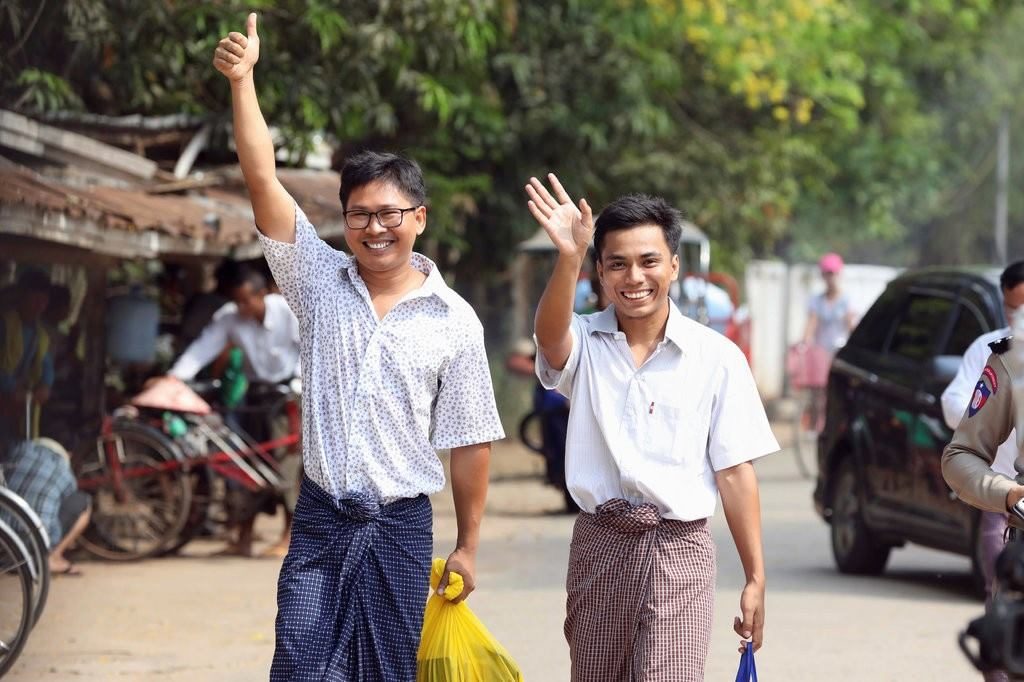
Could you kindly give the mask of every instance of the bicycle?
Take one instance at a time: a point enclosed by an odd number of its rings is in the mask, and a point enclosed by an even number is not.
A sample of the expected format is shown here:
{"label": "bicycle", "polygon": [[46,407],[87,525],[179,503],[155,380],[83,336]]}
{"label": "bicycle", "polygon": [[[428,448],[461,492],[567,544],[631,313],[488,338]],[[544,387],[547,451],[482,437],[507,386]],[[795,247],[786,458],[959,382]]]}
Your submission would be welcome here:
{"label": "bicycle", "polygon": [[790,347],[787,353],[787,371],[789,375],[790,385],[796,392],[796,408],[792,414],[793,452],[800,475],[805,478],[810,478],[813,474],[812,468],[817,456],[817,441],[823,426],[825,411],[825,388],[832,355],[819,346],[799,343]]}
{"label": "bicycle", "polygon": [[[518,433],[520,440],[527,448],[545,459],[545,479],[548,484],[559,489],[563,498],[564,507],[567,512],[577,512],[579,508],[568,489],[565,478],[564,459],[565,426],[567,425],[567,416],[559,415],[533,410],[525,415],[519,422]],[[558,440],[563,446],[558,450]]]}
{"label": "bicycle", "polygon": [[0,519],[0,678],[13,666],[22,651],[33,624],[33,584],[36,579],[35,570],[28,550],[11,527]]}
{"label": "bicycle", "polygon": [[[78,476],[79,488],[93,494],[92,523],[82,539],[82,546],[93,555],[112,560],[135,560],[175,552],[190,541],[207,522],[214,499],[213,482],[218,478],[229,480],[254,493],[279,488],[282,483],[272,451],[285,447],[295,457],[300,436],[297,395],[285,387],[275,387],[278,399],[274,406],[288,415],[288,434],[258,443],[241,430],[230,426],[206,404],[206,409],[191,412],[138,403],[120,408],[104,419],[93,455],[83,455]],[[192,385],[201,392],[213,393],[220,387],[216,381]]]}
{"label": "bicycle", "polygon": [[2,474],[0,474],[0,521],[5,522],[22,542],[28,552],[34,573],[32,596],[32,625],[38,622],[46,605],[50,584],[49,551],[50,541],[46,530],[40,518],[22,498],[5,486]]}
{"label": "bicycle", "polygon": [[[39,516],[24,499],[8,487],[3,468],[0,466],[0,520],[6,523],[20,540],[28,551],[33,573],[32,626],[38,621],[45,607],[49,592],[50,580],[49,553],[50,539],[43,523]],[[30,394],[25,403],[26,412],[25,433],[29,436],[37,435],[33,430],[34,405]]]}

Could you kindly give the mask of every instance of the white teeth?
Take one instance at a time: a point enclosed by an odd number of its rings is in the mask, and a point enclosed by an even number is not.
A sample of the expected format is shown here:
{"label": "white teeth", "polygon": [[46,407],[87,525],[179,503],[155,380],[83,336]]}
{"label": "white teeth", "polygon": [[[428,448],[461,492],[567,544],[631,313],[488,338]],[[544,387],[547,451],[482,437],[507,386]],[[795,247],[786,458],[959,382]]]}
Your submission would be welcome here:
{"label": "white teeth", "polygon": [[654,290],[646,290],[638,292],[623,292],[624,297],[630,300],[639,300],[646,297],[651,294]]}
{"label": "white teeth", "polygon": [[373,250],[379,250],[390,246],[392,242],[389,241],[385,242],[367,242],[365,243],[367,247]]}

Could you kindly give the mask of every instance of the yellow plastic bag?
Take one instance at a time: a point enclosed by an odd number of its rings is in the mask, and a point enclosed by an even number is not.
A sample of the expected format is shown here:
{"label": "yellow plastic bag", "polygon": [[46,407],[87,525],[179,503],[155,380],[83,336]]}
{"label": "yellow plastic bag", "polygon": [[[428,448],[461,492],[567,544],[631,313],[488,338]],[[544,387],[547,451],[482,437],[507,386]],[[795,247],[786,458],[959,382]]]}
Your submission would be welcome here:
{"label": "yellow plastic bag", "polygon": [[464,602],[453,604],[449,602],[462,592],[463,586],[462,576],[452,573],[443,597],[436,593],[446,564],[444,559],[435,558],[432,565],[431,584],[431,595],[426,605],[422,635],[417,657],[417,682],[524,682],[520,670],[509,654],[494,638]]}

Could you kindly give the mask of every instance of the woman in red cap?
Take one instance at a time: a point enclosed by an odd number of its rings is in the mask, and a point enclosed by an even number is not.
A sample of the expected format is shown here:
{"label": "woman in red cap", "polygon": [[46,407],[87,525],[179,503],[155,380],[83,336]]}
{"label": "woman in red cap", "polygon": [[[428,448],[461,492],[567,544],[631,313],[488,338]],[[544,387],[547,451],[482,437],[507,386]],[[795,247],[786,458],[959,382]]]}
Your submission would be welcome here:
{"label": "woman in red cap", "polygon": [[844,265],[842,258],[838,254],[829,252],[819,259],[819,268],[826,287],[825,291],[812,297],[808,305],[808,315],[803,339],[804,343],[816,345],[832,355],[844,344],[855,323],[855,317],[848,299],[840,290],[839,277]]}
{"label": "woman in red cap", "polygon": [[844,265],[843,259],[837,253],[829,252],[820,258],[818,265],[826,287],[825,291],[812,297],[808,304],[808,315],[802,341],[807,350],[805,358],[817,367],[812,373],[816,375],[812,388],[811,413],[815,432],[823,417],[823,394],[827,376],[827,369],[837,350],[844,344],[855,324],[856,318],[849,301],[840,289],[839,277]]}

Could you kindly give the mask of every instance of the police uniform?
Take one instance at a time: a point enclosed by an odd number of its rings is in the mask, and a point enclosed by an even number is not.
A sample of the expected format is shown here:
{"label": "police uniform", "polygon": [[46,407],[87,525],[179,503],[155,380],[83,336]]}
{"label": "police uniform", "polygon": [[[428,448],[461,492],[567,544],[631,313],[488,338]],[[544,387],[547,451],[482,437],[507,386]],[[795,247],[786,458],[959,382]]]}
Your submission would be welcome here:
{"label": "police uniform", "polygon": [[[1016,442],[1018,453],[1015,465],[1019,479],[1024,470],[1024,336],[1015,343],[1011,336],[990,344],[992,352],[977,383],[968,408],[942,458],[943,476],[953,491],[964,501],[972,506],[982,510],[1005,513],[1007,509],[1007,494],[1019,485],[1015,480],[990,468],[999,447],[1016,427]],[[1024,523],[1010,515],[1010,525],[1024,530]]]}

